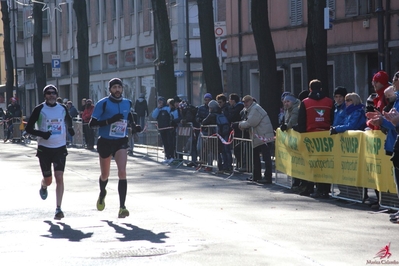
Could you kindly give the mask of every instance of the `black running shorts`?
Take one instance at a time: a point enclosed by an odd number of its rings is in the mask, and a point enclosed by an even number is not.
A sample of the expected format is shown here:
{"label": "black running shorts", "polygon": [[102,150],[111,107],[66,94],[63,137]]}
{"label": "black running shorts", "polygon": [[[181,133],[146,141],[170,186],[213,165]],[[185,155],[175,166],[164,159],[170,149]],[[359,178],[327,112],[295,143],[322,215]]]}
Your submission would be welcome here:
{"label": "black running shorts", "polygon": [[126,137],[118,139],[107,139],[100,137],[97,142],[97,150],[101,158],[108,158],[110,155],[115,156],[115,154],[118,150],[123,149],[128,149],[129,147],[128,142],[128,138]]}
{"label": "black running shorts", "polygon": [[51,164],[53,164],[54,171],[64,171],[65,167],[67,152],[66,146],[64,146],[57,148],[49,148],[42,146],[38,146],[36,155],[39,159],[39,161],[43,177],[51,177],[52,173]]}

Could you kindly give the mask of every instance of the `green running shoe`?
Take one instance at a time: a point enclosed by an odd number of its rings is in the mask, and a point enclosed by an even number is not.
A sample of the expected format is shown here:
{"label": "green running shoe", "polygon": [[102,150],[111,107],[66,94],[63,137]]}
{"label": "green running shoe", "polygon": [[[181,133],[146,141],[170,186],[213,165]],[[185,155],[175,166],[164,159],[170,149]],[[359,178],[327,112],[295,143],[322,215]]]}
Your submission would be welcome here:
{"label": "green running shoe", "polygon": [[104,210],[105,206],[105,199],[107,192],[106,190],[105,193],[104,197],[101,197],[101,192],[97,201],[97,210],[102,211]]}

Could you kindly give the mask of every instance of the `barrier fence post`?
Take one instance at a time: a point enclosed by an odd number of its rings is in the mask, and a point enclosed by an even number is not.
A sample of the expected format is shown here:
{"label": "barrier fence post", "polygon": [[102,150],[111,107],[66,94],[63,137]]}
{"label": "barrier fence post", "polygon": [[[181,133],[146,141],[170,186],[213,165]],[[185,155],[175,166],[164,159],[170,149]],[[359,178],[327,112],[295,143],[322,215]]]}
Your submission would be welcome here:
{"label": "barrier fence post", "polygon": [[84,143],[83,126],[83,122],[81,118],[73,118],[72,122],[75,133],[75,134],[72,139],[72,144],[77,147],[84,147]]}
{"label": "barrier fence post", "polygon": [[[174,160],[178,162],[178,166],[177,164],[176,168],[181,166],[184,162],[192,162],[187,158],[192,155],[191,154],[192,150],[192,139],[194,136],[193,128],[192,123],[188,123],[184,124],[179,124],[177,128],[176,141],[176,145],[175,150],[178,158]],[[183,156],[186,156],[186,160],[184,160]]]}

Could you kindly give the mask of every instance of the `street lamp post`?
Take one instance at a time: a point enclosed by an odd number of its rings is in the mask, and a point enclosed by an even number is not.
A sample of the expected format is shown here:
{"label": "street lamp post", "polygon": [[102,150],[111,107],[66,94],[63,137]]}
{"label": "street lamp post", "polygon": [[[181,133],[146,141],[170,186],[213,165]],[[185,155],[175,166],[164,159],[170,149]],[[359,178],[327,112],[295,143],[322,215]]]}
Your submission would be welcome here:
{"label": "street lamp post", "polygon": [[[13,26],[14,44],[14,58],[15,76],[15,81],[16,97],[19,98],[18,87],[18,73],[17,54],[17,37],[16,24],[16,20],[15,13],[18,10],[15,5],[15,1],[13,1],[12,4],[12,8],[13,14],[12,18],[13,22]],[[10,96],[13,97],[13,96],[14,95]]]}
{"label": "street lamp post", "polygon": [[186,50],[185,54],[186,58],[186,77],[187,97],[189,102],[191,103],[192,101],[192,97],[191,78],[191,70],[190,66],[191,62],[190,57],[191,56],[190,52],[190,48],[189,39],[190,39],[189,32],[189,8],[188,1],[190,0],[186,0],[185,12],[186,14]]}

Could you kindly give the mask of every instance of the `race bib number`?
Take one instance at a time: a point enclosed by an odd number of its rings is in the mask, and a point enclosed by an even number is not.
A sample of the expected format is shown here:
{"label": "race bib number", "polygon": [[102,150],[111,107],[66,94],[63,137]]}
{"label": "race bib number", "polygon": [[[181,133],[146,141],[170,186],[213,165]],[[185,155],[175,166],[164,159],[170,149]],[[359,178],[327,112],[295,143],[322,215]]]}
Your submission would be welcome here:
{"label": "race bib number", "polygon": [[61,134],[62,132],[62,125],[63,121],[60,119],[48,119],[47,122],[47,130],[51,132],[52,136],[53,135]]}
{"label": "race bib number", "polygon": [[117,137],[121,138],[126,136],[127,122],[127,120],[122,120],[124,121],[118,121],[110,125],[110,130],[109,135],[115,137]]}

